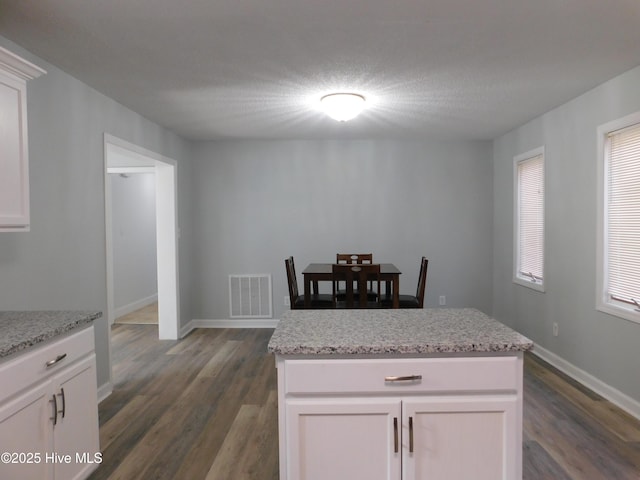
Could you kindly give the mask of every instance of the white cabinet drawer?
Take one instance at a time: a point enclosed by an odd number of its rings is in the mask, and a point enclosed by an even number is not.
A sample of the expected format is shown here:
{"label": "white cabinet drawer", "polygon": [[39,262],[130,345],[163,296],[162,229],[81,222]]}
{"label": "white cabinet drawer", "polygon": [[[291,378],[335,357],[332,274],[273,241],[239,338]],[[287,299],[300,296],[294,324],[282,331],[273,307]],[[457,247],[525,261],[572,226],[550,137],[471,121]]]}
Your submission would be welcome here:
{"label": "white cabinet drawer", "polygon": [[[39,347],[35,347],[25,353],[20,352],[16,357],[0,364],[0,383],[3,387],[0,401],[10,397],[32,384],[37,382],[80,359],[94,351],[94,328],[90,326],[65,337],[46,343]],[[58,360],[58,361],[47,367],[47,363]]]}
{"label": "white cabinet drawer", "polygon": [[[517,391],[521,385],[521,359],[517,356],[501,356],[499,357],[463,357],[412,359],[377,359],[347,360],[341,359],[285,360],[283,365],[284,369],[285,393],[294,395],[319,394],[382,393],[390,394],[499,391]],[[389,380],[393,377],[411,377],[417,376],[422,378],[412,380]]]}

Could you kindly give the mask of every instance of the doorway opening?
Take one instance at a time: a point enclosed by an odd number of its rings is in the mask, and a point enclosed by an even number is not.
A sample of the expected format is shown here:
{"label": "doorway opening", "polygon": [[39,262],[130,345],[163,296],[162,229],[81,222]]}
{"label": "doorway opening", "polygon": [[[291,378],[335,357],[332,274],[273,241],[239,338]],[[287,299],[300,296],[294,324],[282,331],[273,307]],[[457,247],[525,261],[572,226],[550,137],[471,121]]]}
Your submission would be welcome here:
{"label": "doorway opening", "polygon": [[113,158],[109,157],[110,162],[107,170],[109,178],[109,190],[111,194],[111,227],[113,278],[112,282],[114,302],[114,324],[153,324],[158,327],[157,255],[155,166],[113,166]]}
{"label": "doorway opening", "polygon": [[155,173],[156,256],[158,312],[158,339],[178,339],[179,331],[178,261],[177,254],[178,237],[177,216],[177,197],[176,164],[174,160],[105,133],[104,139],[105,171],[106,268],[107,274],[107,317],[110,327],[115,320],[116,310],[114,302],[114,268],[112,194],[109,178],[109,173]]}

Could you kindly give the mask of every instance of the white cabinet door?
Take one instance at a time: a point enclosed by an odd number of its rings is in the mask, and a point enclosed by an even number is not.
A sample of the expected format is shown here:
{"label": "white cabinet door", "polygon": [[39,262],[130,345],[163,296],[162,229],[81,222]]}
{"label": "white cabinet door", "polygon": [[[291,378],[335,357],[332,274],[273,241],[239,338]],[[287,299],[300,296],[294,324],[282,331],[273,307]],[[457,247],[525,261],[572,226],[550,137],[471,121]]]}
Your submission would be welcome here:
{"label": "white cabinet door", "polygon": [[26,101],[26,82],[47,72],[0,46],[0,232],[7,231],[29,231],[29,194],[28,161],[27,110]]}
{"label": "white cabinet door", "polygon": [[0,464],[0,479],[43,480],[52,479],[53,470],[46,461],[45,454],[53,450],[51,437],[52,429],[53,406],[49,383],[45,382],[4,403],[0,404],[0,453],[8,453],[14,456],[8,463],[4,457]]}
{"label": "white cabinet door", "polygon": [[26,136],[27,132],[26,111],[26,84],[0,72],[0,232],[4,229],[26,229],[29,224],[29,192]]}
{"label": "white cabinet door", "polygon": [[474,395],[412,399],[403,399],[403,458],[404,480],[446,479],[451,480],[510,480],[522,478],[521,467],[521,439],[516,438],[521,429],[517,428],[517,410],[518,400],[516,396],[478,396]]}
{"label": "white cabinet door", "polygon": [[57,397],[58,411],[57,424],[53,427],[55,452],[61,455],[70,455],[72,460],[68,462],[55,463],[55,479],[65,479],[72,480],[86,477],[87,473],[96,468],[95,454],[99,452],[98,411],[95,365],[95,353],[91,356],[62,371],[53,378],[54,393]]}
{"label": "white cabinet door", "polygon": [[399,399],[341,399],[331,398],[323,399],[316,398],[307,400],[288,400],[286,405],[287,478],[293,480],[401,480],[401,448],[400,443],[401,403]]}

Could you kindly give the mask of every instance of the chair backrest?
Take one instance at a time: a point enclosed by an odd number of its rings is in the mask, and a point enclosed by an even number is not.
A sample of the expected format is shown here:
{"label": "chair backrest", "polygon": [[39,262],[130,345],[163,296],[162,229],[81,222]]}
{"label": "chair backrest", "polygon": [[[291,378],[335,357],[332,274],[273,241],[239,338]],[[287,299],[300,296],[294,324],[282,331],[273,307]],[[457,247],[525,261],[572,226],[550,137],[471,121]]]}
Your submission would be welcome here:
{"label": "chair backrest", "polygon": [[295,310],[296,301],[299,295],[294,263],[293,256],[285,259],[285,265],[286,271],[289,290],[290,302],[291,308]]}
{"label": "chair backrest", "polygon": [[[354,307],[366,308],[368,301],[367,282],[372,282],[377,285],[376,291],[378,302],[380,302],[380,264],[335,264],[332,266],[333,282],[333,291],[334,307],[336,306],[337,286],[339,282],[346,282],[346,288],[345,303],[347,308],[356,308]],[[354,281],[357,285],[358,297],[356,300],[354,293]]]}
{"label": "chair backrest", "polygon": [[[356,254],[338,253],[336,256],[336,264],[373,264],[373,253]],[[369,284],[369,288],[373,288],[373,284]]]}
{"label": "chair backrest", "polygon": [[426,281],[428,265],[428,260],[426,257],[422,257],[417,289],[416,297],[418,300],[419,308],[423,308],[424,302],[424,298],[426,286]]}
{"label": "chair backrest", "polygon": [[373,264],[373,257],[372,253],[360,254],[344,254],[338,253],[336,256],[336,263],[340,264],[344,263],[349,264]]}

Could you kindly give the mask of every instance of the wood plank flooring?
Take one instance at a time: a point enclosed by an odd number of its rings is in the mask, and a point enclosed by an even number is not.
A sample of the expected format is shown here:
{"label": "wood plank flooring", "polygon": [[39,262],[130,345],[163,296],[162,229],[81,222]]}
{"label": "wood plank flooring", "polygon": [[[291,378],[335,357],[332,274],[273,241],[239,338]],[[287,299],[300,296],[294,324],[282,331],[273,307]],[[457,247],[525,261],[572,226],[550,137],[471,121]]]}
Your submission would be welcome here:
{"label": "wood plank flooring", "polygon": [[527,480],[640,480],[640,422],[601,397],[533,355],[527,353],[525,357],[523,438],[524,442],[523,478]]}
{"label": "wood plank flooring", "polygon": [[[113,332],[114,393],[100,404],[100,438],[104,461],[89,479],[252,480],[278,480],[277,400],[274,358],[265,352],[272,330],[228,329],[197,329],[181,341],[157,341],[157,327],[146,325],[115,325]],[[527,354],[525,361],[524,454],[523,480],[640,480],[640,422],[532,355]]]}
{"label": "wood plank flooring", "polygon": [[122,316],[115,319],[115,324],[153,324],[157,325],[159,323],[158,314],[158,302],[153,303]]}

